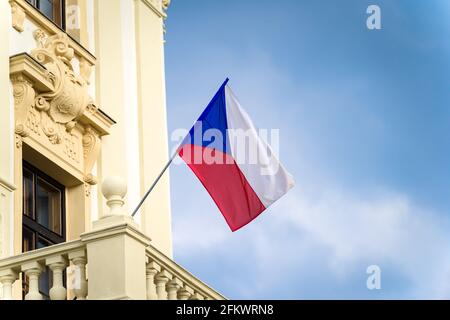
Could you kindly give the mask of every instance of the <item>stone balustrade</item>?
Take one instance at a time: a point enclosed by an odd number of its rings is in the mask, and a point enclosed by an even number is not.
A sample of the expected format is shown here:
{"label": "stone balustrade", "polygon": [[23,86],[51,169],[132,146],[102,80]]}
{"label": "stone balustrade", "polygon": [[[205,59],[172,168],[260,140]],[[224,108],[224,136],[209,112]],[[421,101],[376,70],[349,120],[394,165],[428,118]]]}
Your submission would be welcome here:
{"label": "stone balustrade", "polygon": [[63,280],[63,272],[71,265],[73,269],[76,269],[75,275],[76,279],[68,279],[74,282],[73,293],[78,300],[84,300],[87,296],[87,287],[86,270],[87,258],[85,244],[81,240],[69,242],[29,252],[19,255],[0,260],[0,280],[3,290],[2,300],[11,300],[14,298],[13,291],[13,284],[18,280],[27,277],[28,281],[28,291],[25,296],[25,300],[42,300],[43,297],[39,290],[39,278],[47,267],[51,270],[52,282],[52,286],[49,293],[51,300],[63,300],[67,299],[67,290]]}
{"label": "stone balustrade", "polygon": [[146,270],[147,284],[147,300],[224,300],[225,298],[214,290],[191,274],[166,256],[150,245],[146,248],[147,262]]}
{"label": "stone balustrade", "polygon": [[[81,235],[79,240],[69,242],[25,253],[0,260],[0,298],[4,300],[21,299],[21,280],[27,279],[28,289],[25,295],[25,300],[40,300],[44,298],[39,288],[40,278],[45,270],[49,270],[52,278],[49,296],[51,300],[64,300],[68,298],[99,300],[107,299],[172,300],[221,300],[225,298],[181,267],[150,244],[150,239],[140,231],[136,223],[124,211],[123,206],[127,188],[123,180],[117,177],[112,177],[103,182],[102,191],[110,210],[108,214],[93,223],[92,230]],[[68,293],[64,272],[69,267],[76,272],[67,272],[67,282],[72,284]]]}

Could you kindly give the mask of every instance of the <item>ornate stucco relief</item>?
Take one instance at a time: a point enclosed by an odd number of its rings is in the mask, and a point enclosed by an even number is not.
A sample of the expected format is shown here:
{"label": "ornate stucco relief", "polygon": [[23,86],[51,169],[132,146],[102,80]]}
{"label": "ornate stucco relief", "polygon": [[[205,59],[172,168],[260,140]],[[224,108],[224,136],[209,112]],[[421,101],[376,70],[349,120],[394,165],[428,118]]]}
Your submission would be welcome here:
{"label": "ornate stucco relief", "polygon": [[11,79],[14,91],[16,148],[21,148],[23,139],[28,137],[76,169],[79,177],[88,186],[96,184],[97,180],[92,171],[99,155],[101,144],[101,136],[108,134],[109,128],[114,122],[98,110],[88,92],[88,81],[91,71],[91,66],[88,61],[80,60],[80,73],[75,72],[72,63],[74,56],[74,50],[70,46],[68,36],[63,32],[49,37],[39,28],[34,34],[37,44],[37,48],[31,51],[31,55],[23,54],[11,58],[10,66],[11,70]]}
{"label": "ornate stucco relief", "polygon": [[74,57],[74,50],[68,46],[68,36],[63,32],[47,38],[44,32],[38,29],[34,34],[39,46],[39,48],[32,51],[31,55],[48,70],[51,75],[51,80],[54,86],[54,90],[50,92],[45,92],[37,95],[35,99],[35,107],[41,114],[41,125],[44,132],[53,144],[61,143],[65,131],[70,134],[76,123],[87,107],[92,101],[87,92],[87,83],[85,79],[79,75],[75,74],[71,62]]}

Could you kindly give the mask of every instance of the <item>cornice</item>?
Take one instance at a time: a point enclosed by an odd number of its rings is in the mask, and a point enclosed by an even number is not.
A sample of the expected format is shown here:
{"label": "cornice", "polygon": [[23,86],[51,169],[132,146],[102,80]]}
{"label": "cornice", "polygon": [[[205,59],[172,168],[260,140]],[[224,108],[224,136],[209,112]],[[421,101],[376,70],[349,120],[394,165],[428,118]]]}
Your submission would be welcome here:
{"label": "cornice", "polygon": [[[23,23],[24,17],[26,17],[35,23],[38,27],[46,32],[51,36],[58,34],[62,32],[65,33],[65,31],[60,28],[39,11],[30,4],[25,0],[9,0],[13,16],[13,23],[13,27],[19,32],[23,32]],[[69,41],[69,45],[73,48],[76,55],[77,56],[87,61],[91,65],[96,65],[96,60],[95,56],[91,53],[79,43],[72,38],[67,34]],[[20,19],[14,19],[14,17],[18,15],[19,15]]]}
{"label": "cornice", "polygon": [[151,9],[155,14],[164,19],[168,18],[167,17],[167,13],[166,15],[165,11],[168,7],[170,3],[170,1],[164,0],[163,1],[159,0],[136,0],[134,1],[139,1],[141,2]]}
{"label": "cornice", "polygon": [[47,70],[44,66],[31,56],[27,53],[21,53],[10,57],[10,75],[21,74],[34,84],[36,88],[41,91],[50,91],[54,90],[54,86],[50,80],[49,74]]}

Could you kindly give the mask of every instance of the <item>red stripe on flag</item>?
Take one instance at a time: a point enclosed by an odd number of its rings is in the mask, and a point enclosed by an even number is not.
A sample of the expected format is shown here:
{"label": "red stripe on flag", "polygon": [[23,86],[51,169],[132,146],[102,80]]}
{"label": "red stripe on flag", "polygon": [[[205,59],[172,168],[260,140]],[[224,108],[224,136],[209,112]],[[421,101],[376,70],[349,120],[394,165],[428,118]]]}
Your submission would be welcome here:
{"label": "red stripe on flag", "polygon": [[191,145],[184,145],[179,154],[183,160],[184,160],[201,182],[211,196],[223,215],[227,223],[233,232],[243,227],[255,219],[266,209],[250,185],[233,158],[228,154],[215,150],[217,154],[217,158],[225,159],[224,164],[210,164],[204,163],[198,164],[193,161],[193,154],[204,154],[204,151],[208,149],[208,154],[212,150],[206,147]]}

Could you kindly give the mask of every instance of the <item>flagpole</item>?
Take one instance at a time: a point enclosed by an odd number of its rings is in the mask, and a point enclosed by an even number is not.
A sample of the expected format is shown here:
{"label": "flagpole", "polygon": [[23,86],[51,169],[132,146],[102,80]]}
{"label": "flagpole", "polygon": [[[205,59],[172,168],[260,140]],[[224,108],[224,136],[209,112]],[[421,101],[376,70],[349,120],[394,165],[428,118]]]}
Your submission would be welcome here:
{"label": "flagpole", "polygon": [[157,184],[171,164],[177,155],[181,146],[181,144],[176,150],[176,151],[169,160],[156,179],[144,196],[136,208],[133,212],[131,216],[134,217],[138,212],[150,194],[156,186]]}
{"label": "flagpole", "polygon": [[[134,217],[138,212],[150,194],[156,186],[159,181],[162,177],[173,161],[178,154],[180,150],[183,143],[183,141],[178,147],[175,152],[169,160],[156,179],[152,185],[141,200],[136,208],[133,212],[131,216]],[[226,79],[222,85],[221,88],[225,86],[229,82],[229,78],[226,78]]]}

